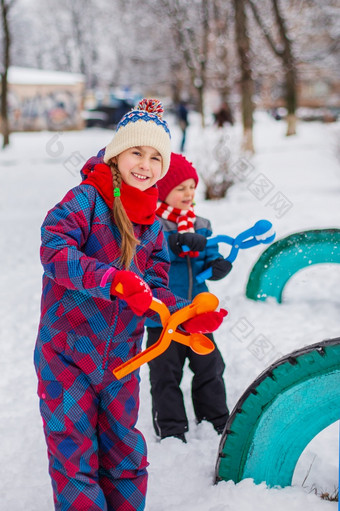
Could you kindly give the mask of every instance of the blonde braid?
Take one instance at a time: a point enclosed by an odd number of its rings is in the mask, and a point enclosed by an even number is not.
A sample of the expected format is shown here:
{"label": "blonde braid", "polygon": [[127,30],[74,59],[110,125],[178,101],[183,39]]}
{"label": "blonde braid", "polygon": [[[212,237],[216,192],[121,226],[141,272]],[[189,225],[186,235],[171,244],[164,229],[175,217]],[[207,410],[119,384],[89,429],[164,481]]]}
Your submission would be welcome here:
{"label": "blonde braid", "polygon": [[[129,269],[133,258],[136,252],[136,246],[140,243],[135,236],[132,223],[128,217],[120,197],[120,196],[114,198],[113,207],[113,216],[121,236],[122,241],[121,244],[121,253],[119,261],[120,265],[126,269]],[[113,187],[120,189],[122,180],[117,164],[111,161],[110,166],[113,178]]]}

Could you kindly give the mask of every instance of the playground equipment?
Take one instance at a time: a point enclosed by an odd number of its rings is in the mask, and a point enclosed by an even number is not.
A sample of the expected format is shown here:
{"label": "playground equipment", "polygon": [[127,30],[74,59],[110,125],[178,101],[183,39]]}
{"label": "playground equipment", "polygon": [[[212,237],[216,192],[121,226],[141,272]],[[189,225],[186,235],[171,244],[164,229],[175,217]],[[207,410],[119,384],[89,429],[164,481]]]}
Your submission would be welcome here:
{"label": "playground equipment", "polygon": [[[177,327],[185,321],[198,315],[207,312],[215,311],[219,304],[218,298],[210,292],[205,292],[197,295],[189,305],[177,311],[171,315],[166,305],[160,300],[153,298],[150,308],[159,314],[163,328],[161,335],[156,343],[122,364],[113,370],[113,374],[119,379],[137,369],[143,364],[162,354],[169,346],[172,340],[190,347],[196,353],[203,355],[210,353],[214,350],[214,344],[209,338],[202,334],[198,333],[188,333],[183,330],[178,332]],[[117,285],[116,289],[123,297],[124,293],[122,283]]]}
{"label": "playground equipment", "polygon": [[[220,235],[207,239],[207,247],[211,246],[221,242],[231,245],[231,249],[229,254],[225,259],[231,262],[234,262],[240,249],[246,249],[261,244],[269,244],[275,239],[275,232],[273,232],[272,224],[267,220],[259,220],[250,228],[242,232],[234,238],[226,235]],[[212,268],[208,268],[196,276],[196,280],[200,283],[212,276]],[[189,247],[183,247],[184,250],[189,250]]]}
{"label": "playground equipment", "polygon": [[246,290],[246,296],[251,299],[264,301],[269,297],[274,297],[280,304],[282,301],[282,294],[287,281],[298,271],[303,268],[320,263],[340,263],[340,229],[321,229],[300,232],[288,236],[271,244],[262,254],[254,266],[250,274]]}
{"label": "playground equipment", "polygon": [[335,338],[305,347],[282,358],[268,368],[251,384],[238,401],[228,420],[221,439],[215,473],[215,483],[224,480],[232,480],[236,483],[245,478],[252,478],[256,484],[264,482],[269,486],[290,486],[296,464],[305,447],[322,430],[340,418],[340,338]]}

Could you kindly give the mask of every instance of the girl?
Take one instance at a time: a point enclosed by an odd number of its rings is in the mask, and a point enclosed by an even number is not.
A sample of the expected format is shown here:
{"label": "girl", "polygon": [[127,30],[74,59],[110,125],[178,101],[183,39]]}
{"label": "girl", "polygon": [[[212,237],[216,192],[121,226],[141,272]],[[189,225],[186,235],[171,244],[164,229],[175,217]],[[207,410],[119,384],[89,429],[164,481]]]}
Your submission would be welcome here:
{"label": "girl", "polygon": [[[169,287],[177,295],[190,300],[199,293],[209,291],[205,283],[200,284],[196,283],[196,276],[208,267],[212,267],[212,280],[217,280],[227,275],[231,269],[231,263],[218,254],[218,245],[206,248],[206,238],[212,235],[210,223],[207,219],[195,216],[193,205],[198,176],[194,167],[182,155],[172,153],[169,171],[158,183],[160,204],[156,213],[160,218],[169,246],[171,265],[169,276]],[[173,342],[166,352],[149,363],[152,401],[153,424],[157,435],[163,438],[171,436],[177,437],[186,442],[185,433],[189,428],[180,384],[183,374],[184,362],[188,359],[190,368],[194,374],[192,382],[192,400],[197,422],[204,420],[211,422],[218,433],[222,433],[229,414],[226,402],[226,395],[224,381],[222,376],[225,366],[217,345],[212,353],[203,357],[196,354],[185,346]],[[162,329],[147,319],[148,331],[147,345],[150,346],[158,340]],[[191,249],[187,252],[183,252],[182,245]]]}
{"label": "girl", "polygon": [[[186,305],[188,301],[174,296],[167,287],[169,263],[167,249],[160,224],[155,219],[158,190],[154,185],[167,172],[170,158],[170,132],[162,116],[163,108],[157,100],[142,100],[138,106],[121,119],[113,139],[97,156],[88,160],[82,170],[83,183],[68,192],[62,201],[49,211],[42,227],[41,259],[44,269],[40,324],[34,355],[40,401],[56,510],[129,511],[144,509],[147,480],[146,446],[143,436],[135,427],[138,415],[139,393],[139,371],[118,381],[112,373],[112,369],[140,352],[144,322],[143,318],[154,296],[164,301],[172,312]],[[211,331],[221,323],[224,312],[220,311],[196,317],[182,324],[187,331]],[[123,294],[119,294],[116,289],[119,282],[123,287]]]}

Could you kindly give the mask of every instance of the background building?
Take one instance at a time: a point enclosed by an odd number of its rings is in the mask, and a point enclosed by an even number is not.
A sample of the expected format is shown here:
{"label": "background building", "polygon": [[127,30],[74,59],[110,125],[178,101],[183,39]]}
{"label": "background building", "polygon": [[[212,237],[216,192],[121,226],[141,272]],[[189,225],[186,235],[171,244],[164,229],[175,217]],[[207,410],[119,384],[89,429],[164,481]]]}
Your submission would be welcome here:
{"label": "background building", "polygon": [[84,76],[80,74],[16,67],[10,67],[8,75],[8,109],[10,127],[10,131],[33,131],[48,130],[52,131],[82,129],[83,125],[82,115],[85,86]]}

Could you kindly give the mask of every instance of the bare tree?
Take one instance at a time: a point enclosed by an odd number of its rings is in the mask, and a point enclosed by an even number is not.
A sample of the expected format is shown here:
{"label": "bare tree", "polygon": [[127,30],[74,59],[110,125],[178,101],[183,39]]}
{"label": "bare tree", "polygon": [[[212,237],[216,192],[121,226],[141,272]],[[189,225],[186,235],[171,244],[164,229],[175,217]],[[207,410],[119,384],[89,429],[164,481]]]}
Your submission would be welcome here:
{"label": "bare tree", "polygon": [[[36,0],[36,19],[39,12],[39,17],[35,21],[38,34],[35,46],[31,48],[31,53],[37,52],[36,65],[45,68],[51,68],[64,71],[82,73],[85,77],[89,88],[96,82],[95,64],[99,57],[98,55],[99,41],[103,39],[99,31],[99,21],[100,5],[92,0],[75,0],[71,2],[60,0],[56,3],[52,0]],[[40,57],[42,44],[45,48],[44,55]],[[49,26],[49,38],[45,34],[46,26]]]}
{"label": "bare tree", "polygon": [[4,148],[9,145],[10,129],[8,117],[7,96],[8,98],[8,72],[10,64],[10,58],[11,36],[9,24],[9,13],[11,8],[15,2],[15,0],[5,1],[7,0],[0,0],[1,14],[1,20],[3,28],[3,39],[2,43],[3,47],[3,61],[1,65],[1,130],[3,137],[3,143],[2,147]]}
{"label": "bare tree", "polygon": [[173,35],[173,39],[177,47],[177,51],[181,53],[189,72],[192,87],[197,91],[198,97],[198,109],[201,114],[202,120],[202,126],[204,126],[204,96],[207,80],[207,67],[209,47],[209,41],[210,25],[209,27],[210,15],[209,3],[204,0],[196,0],[194,5],[190,3],[179,0],[162,0],[162,4],[165,8],[168,14],[168,19],[171,24],[171,28]]}
{"label": "bare tree", "polygon": [[253,120],[254,104],[253,100],[254,86],[252,77],[252,73],[250,57],[250,41],[248,33],[245,5],[246,0],[234,0],[235,20],[235,30],[236,44],[238,52],[240,72],[241,104],[243,128],[243,138],[242,149],[247,152],[254,153],[253,136]]}
{"label": "bare tree", "polygon": [[[12,64],[84,73],[88,89],[98,89],[106,97],[117,87],[130,88],[141,94],[156,94],[164,98],[170,95],[176,104],[183,95],[189,96],[203,114],[208,91],[217,91],[222,101],[235,96],[240,91],[244,136],[243,147],[253,152],[253,82],[262,87],[257,89],[269,106],[281,95],[282,81],[286,83],[286,102],[289,112],[289,133],[293,132],[296,106],[296,59],[299,73],[299,86],[321,74],[327,84],[328,74],[332,83],[336,81],[338,50],[338,0],[328,0],[324,4],[318,0],[236,0],[117,0],[60,0],[56,3],[52,0],[1,0],[1,11],[14,3],[20,8],[20,16],[11,14],[11,31],[14,35],[11,47]],[[1,62],[5,58],[3,36],[1,46]],[[262,33],[269,44],[263,44]]]}
{"label": "bare tree", "polygon": [[269,45],[269,46],[276,56],[280,58],[284,69],[285,79],[285,98],[288,115],[287,116],[287,128],[286,135],[288,136],[296,134],[296,119],[297,97],[297,68],[290,37],[289,37],[285,19],[280,9],[278,0],[271,0],[272,7],[276,26],[278,30],[279,37],[279,41],[275,42],[274,38],[263,21],[258,8],[253,0],[247,0],[253,13],[254,17]]}
{"label": "bare tree", "polygon": [[221,103],[225,102],[229,102],[229,98],[233,83],[234,75],[237,66],[233,59],[234,57],[234,41],[231,39],[233,36],[231,28],[233,23],[232,6],[230,1],[220,0],[215,0],[212,2],[213,10],[213,19],[214,25],[212,26],[211,37],[213,44],[213,49],[210,61],[209,83],[211,87],[218,91],[220,95]]}

